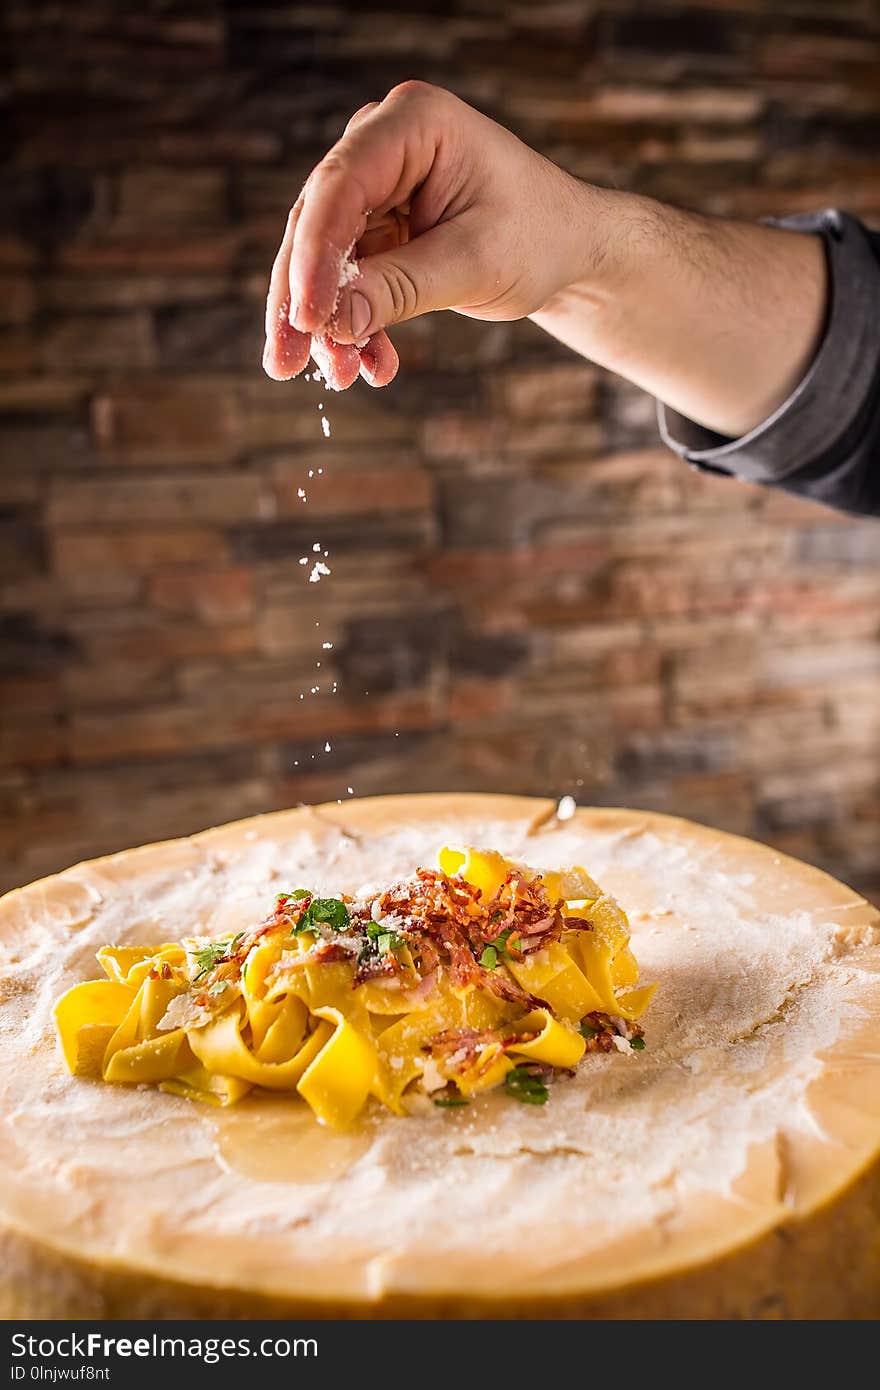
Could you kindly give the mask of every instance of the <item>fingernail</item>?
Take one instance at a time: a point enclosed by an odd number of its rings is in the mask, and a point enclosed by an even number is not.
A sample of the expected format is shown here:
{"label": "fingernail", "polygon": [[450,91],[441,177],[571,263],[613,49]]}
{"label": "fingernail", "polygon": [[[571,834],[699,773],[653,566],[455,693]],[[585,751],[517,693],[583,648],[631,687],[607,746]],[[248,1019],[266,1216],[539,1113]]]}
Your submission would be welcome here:
{"label": "fingernail", "polygon": [[355,291],[351,294],[350,316],[352,336],[356,339],[362,338],[366,333],[371,317],[371,308],[368,300],[362,293]]}

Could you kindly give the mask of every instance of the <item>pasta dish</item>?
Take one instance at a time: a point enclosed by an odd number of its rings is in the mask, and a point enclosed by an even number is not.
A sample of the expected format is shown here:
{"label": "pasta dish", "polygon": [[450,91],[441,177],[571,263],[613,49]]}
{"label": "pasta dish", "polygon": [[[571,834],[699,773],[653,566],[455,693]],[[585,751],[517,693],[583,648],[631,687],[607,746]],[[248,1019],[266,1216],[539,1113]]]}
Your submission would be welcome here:
{"label": "pasta dish", "polygon": [[321,1123],[341,1130],[351,1125],[371,1097],[399,1116],[429,1107],[467,1106],[480,1092],[502,1087],[512,1100],[538,1106],[548,1101],[551,1083],[572,1072],[587,1054],[616,1051],[629,1055],[645,1049],[640,1021],[656,987],[640,985],[625,912],[581,867],[544,873],[513,863],[494,851],[445,847],[433,867],[361,896],[322,897],[303,886],[280,892],[266,920],[222,939],[189,937],[152,947],[104,945],[97,956],[107,978],[73,985],[57,1003],[54,1015],[70,1072],[109,1083],[148,1084],[196,1100],[229,1106],[254,1089],[296,1093]]}

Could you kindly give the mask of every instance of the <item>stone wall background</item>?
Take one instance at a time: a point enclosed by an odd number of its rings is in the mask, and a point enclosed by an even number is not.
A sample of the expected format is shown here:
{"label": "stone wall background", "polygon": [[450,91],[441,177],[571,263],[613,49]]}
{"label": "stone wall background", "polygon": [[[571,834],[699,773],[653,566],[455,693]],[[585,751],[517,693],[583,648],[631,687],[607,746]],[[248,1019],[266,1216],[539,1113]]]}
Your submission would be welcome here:
{"label": "stone wall background", "polygon": [[[869,891],[880,888],[880,534],[876,525],[687,470],[657,446],[652,403],[523,324],[487,326],[440,314],[397,333],[404,370],[392,389],[328,398],[331,439],[322,437],[316,385],[272,385],[259,372],[264,284],[286,211],[307,171],[355,108],[409,75],[447,84],[579,174],[711,210],[754,216],[836,204],[880,220],[880,8],[867,0],[708,0],[701,5],[578,0],[304,4],[8,1],[12,65],[7,87],[0,257],[2,468],[0,475],[0,877],[8,887],[80,858],[295,802],[410,789],[504,789],[658,807],[756,836],[826,866]],[[299,561],[319,540],[333,575],[311,586]]]}

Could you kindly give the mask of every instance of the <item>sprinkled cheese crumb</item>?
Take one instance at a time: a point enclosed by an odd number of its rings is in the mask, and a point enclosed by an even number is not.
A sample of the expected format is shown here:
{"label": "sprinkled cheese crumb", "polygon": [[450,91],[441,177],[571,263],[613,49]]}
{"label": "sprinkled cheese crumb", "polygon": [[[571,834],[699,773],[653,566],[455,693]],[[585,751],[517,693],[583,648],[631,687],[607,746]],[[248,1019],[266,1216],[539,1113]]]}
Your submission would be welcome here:
{"label": "sprinkled cheese crumb", "polygon": [[323,561],[318,561],[313,567],[309,575],[309,583],[318,583],[322,577],[329,576],[331,572],[330,567],[326,565]]}
{"label": "sprinkled cheese crumb", "polygon": [[559,801],[556,810],[556,816],[558,820],[563,821],[571,819],[575,813],[577,806],[574,798],[569,795],[565,795]]}
{"label": "sprinkled cheese crumb", "polygon": [[338,282],[338,289],[341,290],[346,287],[359,277],[360,271],[357,261],[353,259],[345,258],[341,263]]}
{"label": "sprinkled cheese crumb", "polygon": [[322,430],[325,438],[330,438],[330,423],[326,416],[322,416],[321,421]]}
{"label": "sprinkled cheese crumb", "polygon": [[447,1083],[436,1062],[431,1057],[424,1060],[422,1076],[424,1092],[429,1093],[445,1087]]}

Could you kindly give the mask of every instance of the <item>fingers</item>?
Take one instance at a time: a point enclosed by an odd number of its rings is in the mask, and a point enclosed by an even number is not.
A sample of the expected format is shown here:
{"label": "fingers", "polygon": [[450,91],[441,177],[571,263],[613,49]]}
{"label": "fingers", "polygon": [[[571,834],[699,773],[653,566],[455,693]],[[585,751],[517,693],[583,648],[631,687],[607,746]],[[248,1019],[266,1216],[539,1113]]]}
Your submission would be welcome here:
{"label": "fingers", "polygon": [[[456,292],[464,295],[468,279],[449,262],[439,275],[432,272],[430,259],[445,243],[413,256],[407,244],[409,203],[412,197],[422,204],[444,127],[443,103],[455,99],[422,83],[404,83],[380,103],[370,103],[353,115],[342,138],[313,172],[290,215],[271,276],[266,315],[265,371],[279,380],[301,373],[311,354],[328,386],[344,390],[360,375],[372,386],[386,385],[398,371],[399,359],[382,327],[454,301]],[[361,271],[348,286],[341,287],[343,262],[358,241]]]}
{"label": "fingers", "polygon": [[352,345],[342,345],[325,336],[311,339],[311,354],[327,387],[335,391],[345,390],[357,380],[361,364],[361,355],[357,348]]}
{"label": "fingers", "polygon": [[406,204],[399,208],[393,208],[379,218],[374,215],[368,217],[366,229],[357,244],[357,253],[360,258],[368,257],[399,246],[409,240],[409,219],[410,205]]}
{"label": "fingers", "polygon": [[319,333],[333,314],[339,291],[339,273],[344,256],[366,229],[368,213],[381,214],[405,202],[430,174],[443,124],[431,116],[438,94],[421,84],[404,84],[370,112],[360,113],[337,144],[313,171],[302,194],[302,208],[296,223],[289,267],[289,288],[295,326],[304,332]]}
{"label": "fingers", "polygon": [[371,387],[381,387],[387,385],[396,376],[399,366],[399,356],[385,332],[381,331],[371,338],[360,353],[360,375]]}
{"label": "fingers", "polygon": [[358,377],[361,365],[360,352],[350,344],[338,344],[324,334],[313,337],[294,328],[290,321],[289,265],[294,233],[301,209],[301,200],[289,213],[284,235],[271,272],[265,323],[266,339],[263,357],[263,368],[273,380],[287,380],[300,374],[313,358],[327,386],[333,390],[347,389]]}
{"label": "fingers", "polygon": [[327,337],[312,338],[292,328],[286,318],[287,305],[285,300],[284,314],[266,345],[263,360],[264,369],[273,380],[287,380],[300,374],[312,357],[327,388],[336,391],[347,390],[360,376],[371,386],[380,387],[388,384],[396,375],[399,365],[398,355],[384,332],[377,333],[360,349],[352,345],[339,344]]}
{"label": "fingers", "polygon": [[309,360],[311,348],[311,341],[308,335],[299,332],[291,326],[287,318],[289,302],[285,299],[277,322],[272,331],[267,337],[262,362],[263,367],[267,375],[274,380],[283,381],[296,377],[302,372]]}
{"label": "fingers", "polygon": [[370,102],[358,109],[350,118],[345,127],[345,133],[355,129],[374,111],[379,107],[380,102]]}
{"label": "fingers", "polygon": [[280,309],[285,299],[289,300],[289,265],[295,230],[302,204],[298,201],[288,214],[283,237],[271,270],[266,309],[266,334],[268,338],[278,319]]}
{"label": "fingers", "polygon": [[385,333],[379,332],[366,342],[360,349],[352,345],[341,345],[326,337],[313,339],[311,346],[312,356],[328,389],[336,391],[347,390],[361,376],[370,386],[381,387],[390,383],[398,372],[399,359],[396,351]]}
{"label": "fingers", "polygon": [[476,307],[486,299],[487,287],[492,288],[492,276],[487,281],[485,259],[477,235],[470,236],[467,219],[463,217],[456,223],[443,223],[406,244],[358,261],[359,274],[341,293],[330,331],[336,341],[353,343],[372,336],[387,326],[405,321],[419,314],[450,307]]}
{"label": "fingers", "polygon": [[387,386],[397,373],[399,366],[399,359],[396,351],[385,333],[381,332],[374,336],[359,349],[352,345],[341,345],[326,337],[316,337],[311,340],[311,355],[327,388],[334,391],[345,391],[361,376],[371,387]]}
{"label": "fingers", "polygon": [[[399,364],[397,354],[384,333],[378,334],[360,349],[351,344],[341,344],[326,335],[312,336],[297,330],[290,323],[288,281],[289,256],[299,209],[298,204],[289,215],[283,240],[272,269],[266,311],[266,340],[263,358],[264,371],[274,380],[287,380],[300,374],[312,357],[327,387],[332,390],[347,390],[360,376],[372,386],[383,386],[393,379]],[[382,238],[376,245],[393,245],[395,240],[379,228]]]}
{"label": "fingers", "polygon": [[298,204],[289,214],[283,239],[272,269],[266,307],[265,328],[266,338],[263,357],[263,366],[268,376],[276,380],[287,380],[299,374],[308,362],[310,353],[310,338],[292,327],[289,320],[289,261],[299,209]]}

